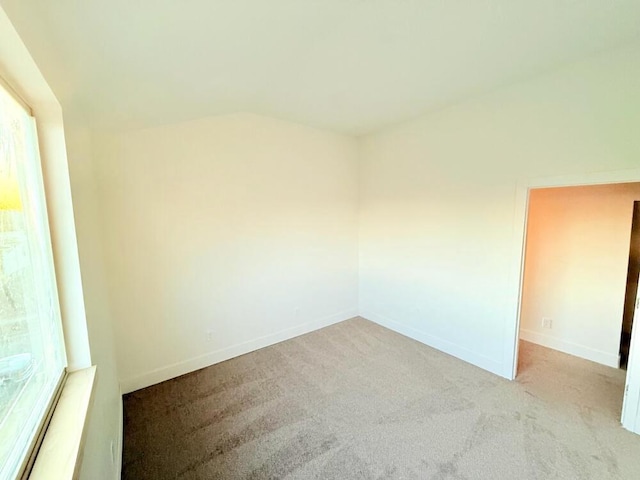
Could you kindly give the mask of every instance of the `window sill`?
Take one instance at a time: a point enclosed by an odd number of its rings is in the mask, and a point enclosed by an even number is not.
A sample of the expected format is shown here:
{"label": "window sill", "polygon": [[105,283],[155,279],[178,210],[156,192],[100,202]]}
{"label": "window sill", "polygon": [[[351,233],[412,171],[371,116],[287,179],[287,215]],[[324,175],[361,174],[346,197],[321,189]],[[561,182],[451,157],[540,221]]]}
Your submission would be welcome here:
{"label": "window sill", "polygon": [[96,366],[68,373],[67,377],[52,417],[44,436],[43,440],[28,478],[32,480],[50,479],[69,480],[77,478],[83,447],[83,435],[91,404],[95,382]]}

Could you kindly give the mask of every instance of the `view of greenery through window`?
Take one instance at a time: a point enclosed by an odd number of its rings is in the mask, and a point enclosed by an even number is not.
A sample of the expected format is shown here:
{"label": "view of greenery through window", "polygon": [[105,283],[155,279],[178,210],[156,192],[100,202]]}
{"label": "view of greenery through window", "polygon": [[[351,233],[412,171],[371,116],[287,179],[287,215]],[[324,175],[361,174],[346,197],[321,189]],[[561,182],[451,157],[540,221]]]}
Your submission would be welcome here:
{"label": "view of greenery through window", "polygon": [[19,473],[63,372],[65,360],[57,295],[35,131],[32,117],[6,91],[0,88],[0,479],[12,479]]}

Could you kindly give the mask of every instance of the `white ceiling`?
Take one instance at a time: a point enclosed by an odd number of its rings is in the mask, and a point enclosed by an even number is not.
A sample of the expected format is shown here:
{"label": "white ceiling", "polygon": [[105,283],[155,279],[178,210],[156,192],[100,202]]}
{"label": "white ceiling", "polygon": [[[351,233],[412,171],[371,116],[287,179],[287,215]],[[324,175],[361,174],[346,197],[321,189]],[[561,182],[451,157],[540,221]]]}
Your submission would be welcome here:
{"label": "white ceiling", "polygon": [[347,133],[362,134],[482,92],[540,73],[577,59],[636,40],[640,32],[640,0],[108,0],[0,0],[65,106],[82,111],[96,128],[133,128],[239,111],[259,113]]}

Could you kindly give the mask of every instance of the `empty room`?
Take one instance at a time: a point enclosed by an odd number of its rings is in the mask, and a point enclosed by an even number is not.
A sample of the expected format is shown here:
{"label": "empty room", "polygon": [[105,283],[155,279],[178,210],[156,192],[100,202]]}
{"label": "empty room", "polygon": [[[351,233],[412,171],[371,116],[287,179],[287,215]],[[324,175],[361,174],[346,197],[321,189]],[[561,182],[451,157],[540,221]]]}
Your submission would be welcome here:
{"label": "empty room", "polygon": [[0,0],[0,480],[28,479],[640,479],[640,337],[636,325],[640,240],[640,0],[593,1],[296,0],[86,1]]}

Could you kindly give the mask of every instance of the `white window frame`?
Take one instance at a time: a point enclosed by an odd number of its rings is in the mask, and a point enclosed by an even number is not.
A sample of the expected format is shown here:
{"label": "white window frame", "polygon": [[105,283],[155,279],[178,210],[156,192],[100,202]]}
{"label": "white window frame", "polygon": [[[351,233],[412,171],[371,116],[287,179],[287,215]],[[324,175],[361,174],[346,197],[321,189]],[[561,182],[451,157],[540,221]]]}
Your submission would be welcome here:
{"label": "white window frame", "polygon": [[42,444],[29,455],[33,467],[25,471],[23,478],[37,479],[42,478],[76,479],[79,471],[83,437],[95,382],[95,367],[92,367],[87,328],[66,150],[62,110],[58,101],[4,11],[0,7],[0,77],[22,104],[29,106],[36,123],[43,180],[62,321],[63,334],[67,358],[67,372],[59,389],[59,398],[53,398],[50,419],[46,420],[41,432]]}

